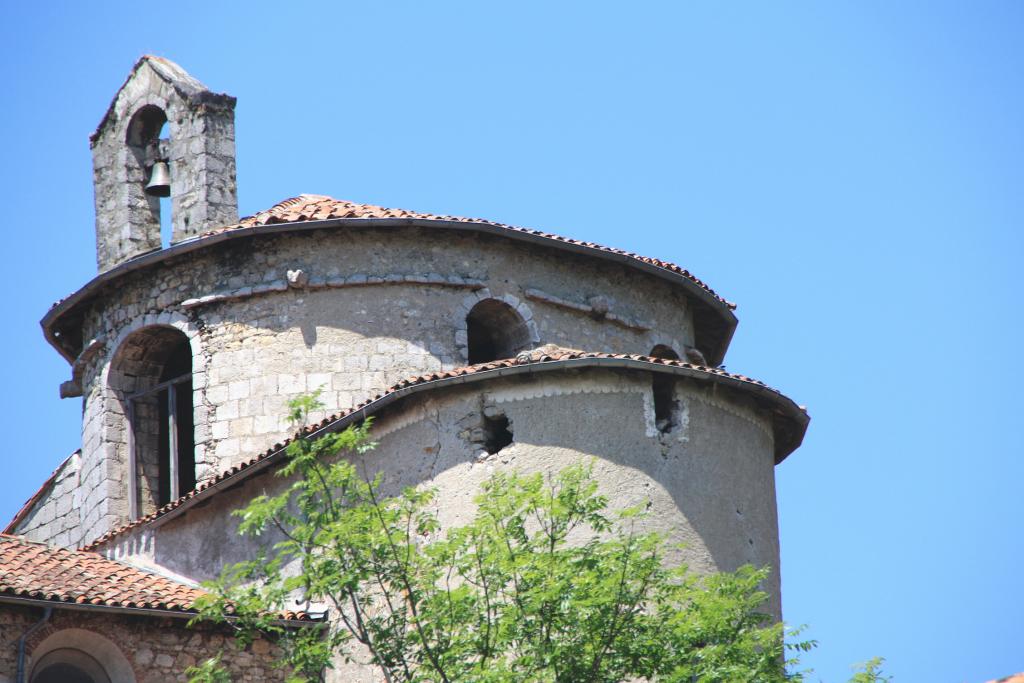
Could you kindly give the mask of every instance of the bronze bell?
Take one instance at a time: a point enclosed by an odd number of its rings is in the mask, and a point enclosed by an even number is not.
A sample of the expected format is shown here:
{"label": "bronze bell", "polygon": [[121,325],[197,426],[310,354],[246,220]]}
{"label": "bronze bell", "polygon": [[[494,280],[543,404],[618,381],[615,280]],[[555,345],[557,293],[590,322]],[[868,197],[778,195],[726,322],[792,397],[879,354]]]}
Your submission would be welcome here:
{"label": "bronze bell", "polygon": [[170,175],[168,165],[166,161],[157,161],[152,168],[149,181],[145,188],[146,194],[158,197],[166,197],[170,196]]}

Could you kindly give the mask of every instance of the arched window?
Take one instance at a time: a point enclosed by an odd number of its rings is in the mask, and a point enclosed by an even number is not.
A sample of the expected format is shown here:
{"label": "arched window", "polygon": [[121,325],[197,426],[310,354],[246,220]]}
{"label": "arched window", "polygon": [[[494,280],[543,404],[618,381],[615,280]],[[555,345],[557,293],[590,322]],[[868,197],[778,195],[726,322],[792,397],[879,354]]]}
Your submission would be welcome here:
{"label": "arched window", "polygon": [[678,360],[681,358],[676,351],[667,345],[659,344],[652,348],[648,355],[651,357],[672,360]]}
{"label": "arched window", "polygon": [[502,301],[495,299],[485,299],[476,304],[469,312],[466,319],[467,329],[468,363],[473,364],[514,357],[518,352],[530,347],[533,340],[530,330],[525,321],[513,307]]}
{"label": "arched window", "polygon": [[31,650],[31,668],[24,680],[35,683],[135,683],[136,679],[133,667],[118,646],[107,638],[95,632],[79,628],[65,628],[51,633]]}
{"label": "arched window", "polygon": [[150,513],[194,488],[196,480],[195,473],[192,374],[192,354],[189,339],[181,332],[171,327],[151,327],[129,336],[118,350],[112,363],[110,377],[111,386],[121,394],[126,422],[124,447],[127,451],[128,471],[135,484],[129,488],[129,507],[132,518]]}

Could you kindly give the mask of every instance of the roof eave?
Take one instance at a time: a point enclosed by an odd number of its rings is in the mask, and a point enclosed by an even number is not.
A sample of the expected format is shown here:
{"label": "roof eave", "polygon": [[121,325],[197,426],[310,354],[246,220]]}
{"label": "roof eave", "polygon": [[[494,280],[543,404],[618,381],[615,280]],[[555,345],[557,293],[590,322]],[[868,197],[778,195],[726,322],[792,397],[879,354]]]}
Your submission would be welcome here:
{"label": "roof eave", "polygon": [[417,218],[340,218],[236,228],[188,240],[138,256],[96,276],[80,289],[52,307],[40,321],[46,340],[70,363],[74,362],[74,354],[62,345],[53,328],[61,317],[97,293],[101,287],[125,275],[191,252],[224,242],[266,235],[347,227],[422,227],[481,232],[618,263],[647,273],[681,286],[696,303],[715,314],[721,327],[720,337],[709,344],[704,344],[698,339],[698,346],[702,346],[710,365],[719,365],[722,361],[738,322],[730,306],[689,278],[662,267],[640,261],[626,254],[606,251],[581,244],[563,242],[541,235],[515,230],[491,223]]}
{"label": "roof eave", "polygon": [[[773,430],[775,434],[775,465],[779,464],[802,443],[810,418],[803,408],[784,395],[766,385],[733,377],[729,373],[627,358],[585,357],[532,362],[483,370],[416,383],[387,392],[364,405],[303,434],[302,438],[313,439],[345,428],[410,395],[508,376],[582,367],[606,367],[665,373],[725,385],[769,400],[772,405]],[[232,487],[273,466],[283,458],[287,446],[279,445],[254,461],[235,467],[231,473],[199,490],[190,493],[189,497],[170,504],[175,506],[130,523],[87,544],[81,549],[94,551],[133,528],[162,526],[218,492]]]}
{"label": "roof eave", "polygon": [[[77,611],[116,613],[134,616],[146,616],[162,618],[192,619],[198,617],[198,612],[194,611],[132,607],[115,605],[69,602],[64,601],[20,596],[7,593],[0,593],[0,604],[12,604]],[[272,623],[288,628],[313,627],[321,627],[326,624],[325,620],[311,620],[279,619]],[[233,617],[227,616],[226,620],[230,621]]]}

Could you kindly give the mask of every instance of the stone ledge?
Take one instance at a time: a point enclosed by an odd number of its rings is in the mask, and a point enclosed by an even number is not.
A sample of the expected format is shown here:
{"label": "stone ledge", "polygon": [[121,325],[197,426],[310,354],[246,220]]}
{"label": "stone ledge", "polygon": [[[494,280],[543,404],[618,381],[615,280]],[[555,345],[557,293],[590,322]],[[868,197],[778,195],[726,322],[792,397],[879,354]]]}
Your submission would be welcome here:
{"label": "stone ledge", "polygon": [[[301,278],[292,277],[292,284],[287,280],[276,280],[266,283],[213,293],[199,297],[183,300],[179,305],[186,310],[206,305],[227,301],[243,299],[270,293],[286,291],[290,286],[298,289],[313,290],[368,286],[382,284],[420,284],[478,290],[484,288],[484,282],[478,279],[458,276],[445,276],[434,273],[425,274],[395,274],[381,275],[355,274],[344,277],[327,278],[311,276],[301,286],[294,283]],[[303,271],[289,271],[299,273]]]}
{"label": "stone ledge", "polygon": [[605,304],[595,309],[594,300],[599,297],[592,298],[591,303],[578,303],[564,299],[535,288],[525,289],[525,295],[528,299],[545,303],[577,312],[598,317],[630,330],[644,332],[651,330],[652,326],[648,323],[632,320],[609,311]]}

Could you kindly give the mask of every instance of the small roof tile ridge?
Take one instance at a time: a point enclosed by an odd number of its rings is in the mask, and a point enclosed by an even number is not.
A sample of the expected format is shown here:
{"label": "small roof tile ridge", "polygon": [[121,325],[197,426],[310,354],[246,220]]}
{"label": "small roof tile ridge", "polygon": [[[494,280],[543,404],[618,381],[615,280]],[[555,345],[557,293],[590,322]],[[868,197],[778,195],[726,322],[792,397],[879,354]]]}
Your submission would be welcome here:
{"label": "small roof tile ridge", "polygon": [[82,454],[80,448],[74,451],[66,457],[60,463],[47,478],[39,488],[24,504],[0,533],[0,536],[10,534],[31,510],[32,508],[53,484],[61,471],[74,456]]}
{"label": "small roof tile ridge", "polygon": [[[358,413],[382,398],[412,386],[499,369],[529,364],[573,360],[597,359],[628,360],[679,367],[728,378],[759,387],[782,396],[781,392],[759,380],[713,367],[698,365],[681,360],[652,357],[639,354],[621,354],[601,352],[589,352],[559,347],[549,352],[541,349],[520,353],[516,358],[502,359],[409,377],[399,381],[384,391],[349,408],[326,417],[317,424],[305,426],[282,443],[276,443],[255,456],[236,464],[198,485],[192,490],[151,513],[109,531],[79,549],[85,551],[90,551],[130,530],[149,523],[179,507],[209,488],[281,452],[296,439],[305,438],[348,416]],[[798,408],[806,414],[804,406]]]}
{"label": "small roof tile ridge", "polygon": [[486,219],[432,214],[335,199],[326,195],[302,194],[282,201],[267,209],[241,219],[237,224],[226,226],[207,232],[204,236],[222,233],[237,229],[277,224],[318,220],[364,218],[401,218],[458,222],[470,224],[483,224],[537,236],[565,243],[623,256],[682,275],[696,284],[731,309],[736,309],[736,304],[728,301],[716,293],[711,287],[687,270],[673,263],[592,242],[574,239],[535,229],[519,227]]}

